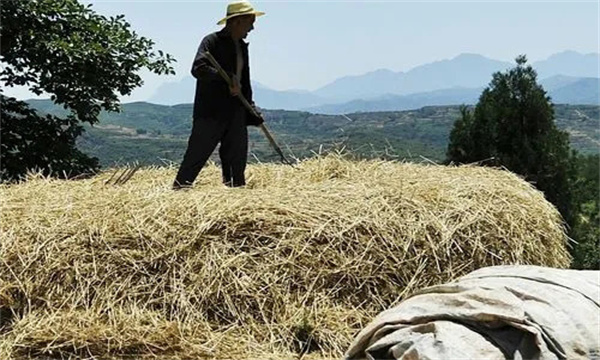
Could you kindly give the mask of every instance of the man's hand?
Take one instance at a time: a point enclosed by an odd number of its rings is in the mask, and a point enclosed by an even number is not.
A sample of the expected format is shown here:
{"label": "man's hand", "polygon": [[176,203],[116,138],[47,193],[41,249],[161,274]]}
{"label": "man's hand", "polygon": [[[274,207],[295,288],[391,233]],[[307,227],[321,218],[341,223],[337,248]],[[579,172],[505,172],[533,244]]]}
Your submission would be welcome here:
{"label": "man's hand", "polygon": [[235,75],[231,76],[232,84],[230,87],[230,94],[233,96],[238,96],[241,92],[241,85],[239,80],[237,76]]}
{"label": "man's hand", "polygon": [[262,114],[254,103],[254,101],[251,105],[251,106],[257,115],[262,118],[263,114]]}
{"label": "man's hand", "polygon": [[252,109],[253,108],[254,112],[249,111],[247,120],[246,120],[248,125],[256,126],[260,126],[264,121],[262,113],[257,108],[253,102],[251,105]]}

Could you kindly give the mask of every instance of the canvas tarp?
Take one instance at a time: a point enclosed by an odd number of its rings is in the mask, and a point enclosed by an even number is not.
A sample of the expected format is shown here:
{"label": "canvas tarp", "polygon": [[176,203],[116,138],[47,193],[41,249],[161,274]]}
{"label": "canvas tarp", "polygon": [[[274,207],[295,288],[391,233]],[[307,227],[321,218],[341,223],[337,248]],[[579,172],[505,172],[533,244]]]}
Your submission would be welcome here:
{"label": "canvas tarp", "polygon": [[408,298],[395,307],[381,313],[365,328],[357,336],[345,354],[345,359],[400,359],[404,360],[453,359],[600,359],[600,271],[583,271],[547,268],[535,266],[496,266],[477,270],[451,283],[428,288]]}

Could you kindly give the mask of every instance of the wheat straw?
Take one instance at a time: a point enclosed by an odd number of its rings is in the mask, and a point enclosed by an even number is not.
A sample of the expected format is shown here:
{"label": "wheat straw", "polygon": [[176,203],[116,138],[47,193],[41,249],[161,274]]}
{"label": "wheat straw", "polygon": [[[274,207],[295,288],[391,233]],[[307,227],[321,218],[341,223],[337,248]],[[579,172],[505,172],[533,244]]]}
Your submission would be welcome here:
{"label": "wheat straw", "polygon": [[249,186],[232,190],[221,185],[218,167],[206,167],[192,190],[175,192],[170,189],[176,168],[149,168],[140,170],[124,186],[104,186],[112,171],[87,180],[63,181],[34,176],[22,184],[1,186],[0,301],[0,358],[52,357],[57,358],[212,358],[339,358],[357,332],[380,311],[391,306],[418,288],[447,281],[480,267],[499,264],[533,264],[565,268],[569,263],[564,229],[558,212],[529,184],[509,172],[480,167],[449,167],[378,161],[349,161],[334,155],[301,162],[296,168],[270,164],[251,165],[247,171]]}

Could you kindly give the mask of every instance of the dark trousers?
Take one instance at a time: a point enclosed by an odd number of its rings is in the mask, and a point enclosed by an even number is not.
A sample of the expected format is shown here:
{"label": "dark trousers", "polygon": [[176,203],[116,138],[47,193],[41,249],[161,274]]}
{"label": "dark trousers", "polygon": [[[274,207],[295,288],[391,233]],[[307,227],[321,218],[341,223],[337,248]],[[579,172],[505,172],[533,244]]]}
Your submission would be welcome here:
{"label": "dark trousers", "polygon": [[204,118],[194,119],[192,132],[188,141],[188,146],[174,183],[174,187],[191,186],[219,142],[220,144],[219,154],[222,166],[223,181],[226,185],[234,187],[245,185],[245,171],[247,159],[248,143],[248,135],[245,118],[245,113],[241,107],[231,118]]}

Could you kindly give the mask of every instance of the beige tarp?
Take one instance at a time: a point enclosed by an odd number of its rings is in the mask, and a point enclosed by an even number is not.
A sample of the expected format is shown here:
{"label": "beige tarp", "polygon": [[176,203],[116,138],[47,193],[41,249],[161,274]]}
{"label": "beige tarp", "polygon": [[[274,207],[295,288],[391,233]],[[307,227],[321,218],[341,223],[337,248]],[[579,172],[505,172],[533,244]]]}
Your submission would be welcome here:
{"label": "beige tarp", "polygon": [[346,359],[520,359],[600,359],[600,271],[583,271],[556,269],[533,266],[496,266],[477,270],[452,283],[428,288],[405,300],[397,306],[381,313],[364,329],[359,333],[345,354]]}

